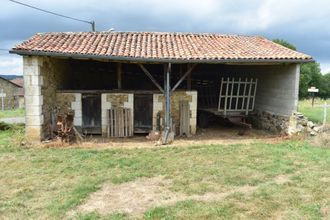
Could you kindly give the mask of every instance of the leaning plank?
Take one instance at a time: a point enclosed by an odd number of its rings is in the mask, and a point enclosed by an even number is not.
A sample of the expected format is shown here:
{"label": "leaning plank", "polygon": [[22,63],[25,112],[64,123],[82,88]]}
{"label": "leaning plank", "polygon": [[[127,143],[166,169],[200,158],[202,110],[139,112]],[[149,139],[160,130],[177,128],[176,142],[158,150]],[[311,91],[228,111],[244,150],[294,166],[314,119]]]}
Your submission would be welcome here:
{"label": "leaning plank", "polygon": [[78,141],[81,142],[84,140],[80,133],[78,131],[75,126],[73,126],[73,130],[75,134],[75,136],[76,136]]}

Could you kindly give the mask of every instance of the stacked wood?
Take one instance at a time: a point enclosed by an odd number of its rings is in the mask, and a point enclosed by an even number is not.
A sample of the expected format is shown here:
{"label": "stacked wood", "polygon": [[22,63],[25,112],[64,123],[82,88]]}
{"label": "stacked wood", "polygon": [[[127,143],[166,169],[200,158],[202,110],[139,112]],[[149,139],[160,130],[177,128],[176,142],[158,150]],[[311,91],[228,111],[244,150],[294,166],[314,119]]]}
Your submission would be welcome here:
{"label": "stacked wood", "polygon": [[117,107],[118,108],[113,108],[109,110],[109,122],[108,133],[108,137],[126,137],[133,136],[133,131],[132,114],[131,109],[127,108]]}
{"label": "stacked wood", "polygon": [[73,120],[74,116],[71,114],[67,114],[63,115],[58,115],[57,118],[57,124],[56,122],[57,129],[55,133],[56,133],[57,137],[61,139],[62,142],[72,142],[75,138],[75,133],[73,125]]}

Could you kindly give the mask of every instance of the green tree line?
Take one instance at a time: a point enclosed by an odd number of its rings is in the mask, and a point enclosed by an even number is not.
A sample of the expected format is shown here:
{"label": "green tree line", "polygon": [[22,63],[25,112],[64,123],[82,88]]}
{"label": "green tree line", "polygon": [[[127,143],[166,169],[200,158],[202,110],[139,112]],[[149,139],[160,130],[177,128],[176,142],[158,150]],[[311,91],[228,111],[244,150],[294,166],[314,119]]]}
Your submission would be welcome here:
{"label": "green tree line", "polygon": [[[323,99],[330,98],[330,73],[329,73],[322,75],[320,67],[320,64],[317,62],[308,62],[310,63],[305,63],[301,64],[300,78],[299,93],[299,98],[302,99],[307,98],[311,95],[307,91],[309,87],[314,86],[319,89],[319,93],[315,95]],[[296,47],[290,43],[282,39],[274,39],[273,42],[277,43],[283,46],[296,51]]]}

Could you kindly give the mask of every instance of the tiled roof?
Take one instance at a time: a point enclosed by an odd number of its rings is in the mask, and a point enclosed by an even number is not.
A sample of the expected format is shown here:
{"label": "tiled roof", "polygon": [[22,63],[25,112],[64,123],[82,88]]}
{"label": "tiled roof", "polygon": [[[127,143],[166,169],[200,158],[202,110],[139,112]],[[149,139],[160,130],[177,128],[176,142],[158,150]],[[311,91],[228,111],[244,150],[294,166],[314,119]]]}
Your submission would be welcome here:
{"label": "tiled roof", "polygon": [[11,82],[21,87],[25,86],[24,85],[24,81],[23,78],[15,78],[9,81],[11,81]]}
{"label": "tiled roof", "polygon": [[201,62],[246,61],[293,61],[300,62],[313,60],[311,56],[288,49],[259,36],[224,35],[216,34],[169,33],[153,32],[69,32],[67,33],[45,33],[36,35],[13,48],[11,52],[19,54],[53,55],[94,57],[114,59],[158,61],[171,61],[184,62],[197,61]]}
{"label": "tiled roof", "polygon": [[16,95],[20,96],[24,96],[24,87],[23,89],[24,85],[24,79],[22,78],[17,78],[10,80],[11,82],[21,87],[22,88],[18,88]]}

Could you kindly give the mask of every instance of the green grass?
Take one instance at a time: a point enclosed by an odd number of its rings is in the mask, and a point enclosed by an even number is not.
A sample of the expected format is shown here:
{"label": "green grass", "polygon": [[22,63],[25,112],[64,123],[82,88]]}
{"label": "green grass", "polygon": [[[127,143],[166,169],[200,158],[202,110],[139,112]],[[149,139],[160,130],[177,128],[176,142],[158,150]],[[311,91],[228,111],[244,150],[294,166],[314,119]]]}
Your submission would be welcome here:
{"label": "green grass", "polygon": [[[322,105],[323,105],[325,101],[320,99],[315,99],[314,106],[313,108],[312,105],[312,100],[303,100],[299,101],[299,104],[298,111],[304,114],[310,120],[317,123],[323,123],[323,121],[324,109],[321,107],[316,107]],[[327,123],[330,123],[330,108],[328,108],[327,111]],[[328,105],[330,104],[330,100],[326,100]]]}
{"label": "green grass", "polygon": [[4,118],[17,117],[23,117],[25,114],[25,110],[23,108],[20,108],[11,110],[0,111],[0,118]]}
{"label": "green grass", "polygon": [[[257,190],[251,196],[240,193],[234,193],[221,202],[212,202],[182,201],[170,206],[161,206],[145,211],[144,219],[188,219],[219,219],[247,218],[254,219],[264,219],[281,217],[285,219],[319,219],[325,215],[322,210],[330,208],[330,168],[330,153],[329,149],[314,148],[303,142],[291,141],[275,144],[265,144],[261,143],[246,145],[234,145],[226,146],[216,145],[192,147],[175,147],[148,149],[112,149],[52,148],[20,147],[16,140],[22,138],[22,128],[0,132],[0,217],[7,219],[62,219],[69,210],[73,209],[83,202],[91,193],[99,189],[105,181],[110,181],[117,184],[134,180],[140,177],[150,177],[162,175],[173,180],[171,190],[191,195],[209,192],[225,192],[230,188],[246,185],[258,186]],[[123,214],[111,214],[106,217],[94,212],[79,215],[78,219],[124,219],[129,217]],[[292,174],[291,181],[281,186],[270,181],[279,174]]]}

